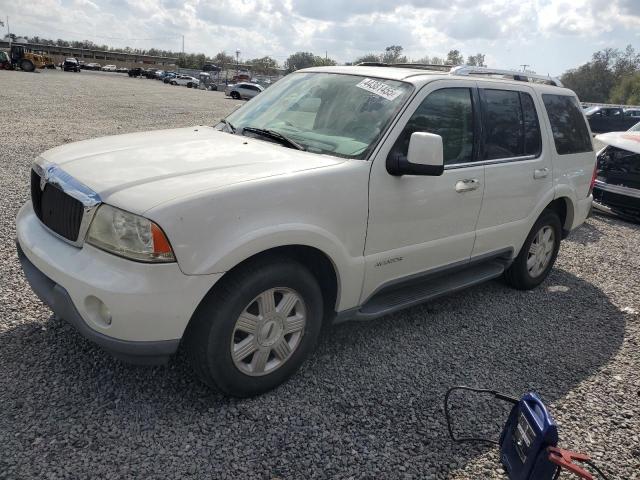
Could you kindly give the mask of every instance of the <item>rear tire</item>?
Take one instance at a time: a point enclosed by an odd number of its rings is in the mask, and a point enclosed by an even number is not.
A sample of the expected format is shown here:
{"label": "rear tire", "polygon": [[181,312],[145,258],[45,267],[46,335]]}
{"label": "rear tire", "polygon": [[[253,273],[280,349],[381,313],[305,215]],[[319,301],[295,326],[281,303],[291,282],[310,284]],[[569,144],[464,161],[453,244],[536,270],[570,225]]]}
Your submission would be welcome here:
{"label": "rear tire", "polygon": [[192,88],[193,84],[190,82],[186,84],[187,88]]}
{"label": "rear tire", "polygon": [[33,72],[35,69],[35,65],[31,61],[27,59],[23,59],[20,64],[21,69],[26,72]]}
{"label": "rear tire", "polygon": [[230,95],[231,97],[232,98],[238,100],[240,99],[240,94],[238,92],[234,91],[232,91]]}
{"label": "rear tire", "polygon": [[259,259],[232,272],[210,291],[195,312],[184,336],[184,346],[197,375],[204,383],[226,394],[238,397],[253,396],[275,388],[294,374],[316,346],[321,331],[323,315],[323,301],[321,291],[316,279],[304,266],[285,257]]}
{"label": "rear tire", "polygon": [[521,290],[533,289],[543,282],[547,277],[555,262],[559,250],[562,231],[561,223],[558,214],[551,210],[544,210],[532,228],[524,243],[520,252],[513,263],[506,271],[504,276],[507,283],[514,288]]}

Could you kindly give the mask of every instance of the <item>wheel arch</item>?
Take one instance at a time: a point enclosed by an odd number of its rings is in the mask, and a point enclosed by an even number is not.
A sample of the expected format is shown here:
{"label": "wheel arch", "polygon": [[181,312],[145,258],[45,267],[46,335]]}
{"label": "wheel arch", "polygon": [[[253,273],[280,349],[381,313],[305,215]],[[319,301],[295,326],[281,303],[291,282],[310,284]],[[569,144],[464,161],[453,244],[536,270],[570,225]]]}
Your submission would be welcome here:
{"label": "wheel arch", "polygon": [[204,296],[200,303],[226,279],[232,273],[254,262],[267,260],[271,258],[289,258],[308,268],[318,282],[323,295],[323,301],[325,313],[324,322],[331,322],[335,314],[339,300],[340,284],[340,276],[334,260],[326,253],[317,247],[301,244],[291,244],[274,247],[249,255],[227,271],[223,275]]}
{"label": "wheel arch", "polygon": [[573,203],[569,197],[563,196],[555,199],[547,205],[546,209],[552,210],[557,213],[560,219],[562,227],[562,239],[566,238],[572,227],[575,215],[575,208]]}

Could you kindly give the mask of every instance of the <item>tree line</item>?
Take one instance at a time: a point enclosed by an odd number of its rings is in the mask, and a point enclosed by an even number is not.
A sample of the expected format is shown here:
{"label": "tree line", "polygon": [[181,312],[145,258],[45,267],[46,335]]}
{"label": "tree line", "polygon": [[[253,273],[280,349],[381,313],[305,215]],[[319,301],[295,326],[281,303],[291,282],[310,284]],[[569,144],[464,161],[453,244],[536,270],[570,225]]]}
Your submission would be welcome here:
{"label": "tree line", "polygon": [[370,53],[357,58],[351,63],[355,65],[366,62],[392,64],[413,63],[440,65],[457,66],[465,64],[473,66],[485,67],[485,55],[481,53],[468,56],[466,62],[462,53],[456,49],[449,51],[446,57],[431,56],[426,55],[416,60],[410,60],[407,56],[403,54],[403,47],[399,45],[392,45],[385,48],[384,52],[376,53]]}
{"label": "tree line", "polygon": [[[599,103],[640,104],[640,54],[630,45],[623,49],[608,48],[594,53],[590,61],[576,68],[567,71],[560,77],[563,84],[576,92],[581,101]],[[79,41],[55,40],[35,36],[26,38],[28,42],[55,46],[123,52],[133,54],[177,58],[177,66],[184,68],[200,69],[205,64],[214,64],[224,68],[231,68],[238,63],[251,66],[254,73],[265,75],[274,75],[283,70],[288,73],[301,69],[316,66],[336,65],[337,61],[329,57],[301,51],[289,55],[281,67],[275,59],[269,56],[240,60],[222,50],[212,57],[202,53],[184,53],[156,48],[144,49],[128,47],[116,48],[106,45],[100,45],[88,40]],[[426,55],[416,60],[408,59],[401,45],[390,45],[380,52],[372,52],[354,59],[348,65],[368,62],[392,64],[405,63],[417,63],[454,66],[465,64],[475,66],[485,66],[485,54],[479,53],[465,57],[458,49],[451,49],[445,57]],[[16,34],[11,34],[13,41],[17,38]]]}
{"label": "tree line", "polygon": [[594,53],[590,61],[576,68],[565,72],[560,79],[566,87],[575,91],[581,101],[597,103],[609,103],[635,105],[640,105],[640,56],[630,44],[624,50],[609,48]]}

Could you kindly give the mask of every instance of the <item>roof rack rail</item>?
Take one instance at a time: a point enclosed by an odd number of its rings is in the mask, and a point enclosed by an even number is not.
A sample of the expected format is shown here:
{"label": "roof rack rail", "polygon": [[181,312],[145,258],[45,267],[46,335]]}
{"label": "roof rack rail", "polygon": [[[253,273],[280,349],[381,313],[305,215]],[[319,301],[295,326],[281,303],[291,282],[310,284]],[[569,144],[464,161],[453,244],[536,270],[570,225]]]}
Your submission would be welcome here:
{"label": "roof rack rail", "polygon": [[384,67],[403,68],[407,68],[429,70],[433,70],[442,71],[448,73],[452,69],[453,65],[432,64],[418,63],[398,63],[392,64],[381,62],[362,62],[355,65],[358,66],[369,66]]}
{"label": "roof rack rail", "polygon": [[518,81],[523,81],[527,82],[532,81],[538,83],[543,83],[560,87],[564,87],[560,80],[554,77],[541,75],[532,73],[512,70],[505,70],[474,66],[462,65],[451,69],[450,74],[455,75],[467,76],[470,75],[485,75],[489,76],[494,75],[499,75],[505,77],[511,78]]}

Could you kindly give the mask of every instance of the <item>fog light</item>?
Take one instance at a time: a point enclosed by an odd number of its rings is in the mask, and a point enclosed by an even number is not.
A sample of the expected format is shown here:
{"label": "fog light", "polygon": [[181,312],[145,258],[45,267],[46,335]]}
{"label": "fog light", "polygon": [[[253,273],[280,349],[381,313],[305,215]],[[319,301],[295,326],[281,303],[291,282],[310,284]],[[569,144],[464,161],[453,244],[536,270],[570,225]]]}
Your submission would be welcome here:
{"label": "fog light", "polygon": [[104,328],[110,326],[112,322],[112,315],[109,309],[101,300],[94,296],[88,296],[85,300],[85,306],[90,319],[99,326]]}
{"label": "fog light", "polygon": [[107,325],[111,325],[112,319],[112,318],[111,314],[109,310],[103,302],[100,302],[99,314],[101,318]]}

